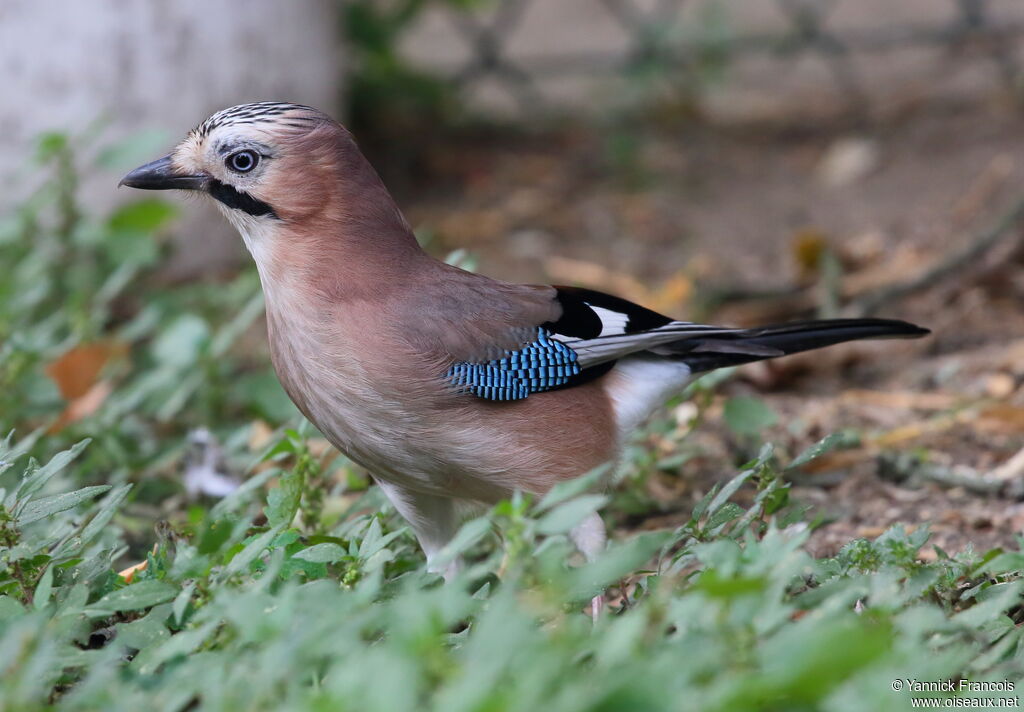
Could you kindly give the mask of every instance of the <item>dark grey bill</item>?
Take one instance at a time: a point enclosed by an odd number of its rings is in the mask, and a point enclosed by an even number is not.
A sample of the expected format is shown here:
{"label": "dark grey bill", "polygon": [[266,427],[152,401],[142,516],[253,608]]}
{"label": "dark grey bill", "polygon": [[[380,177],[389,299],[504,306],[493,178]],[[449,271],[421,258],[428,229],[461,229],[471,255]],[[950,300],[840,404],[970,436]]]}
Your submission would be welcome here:
{"label": "dark grey bill", "polygon": [[118,184],[138,189],[155,190],[178,189],[193,190],[206,190],[209,185],[210,177],[205,175],[191,175],[178,173],[172,166],[170,156],[166,156],[157,160],[144,165],[130,172]]}

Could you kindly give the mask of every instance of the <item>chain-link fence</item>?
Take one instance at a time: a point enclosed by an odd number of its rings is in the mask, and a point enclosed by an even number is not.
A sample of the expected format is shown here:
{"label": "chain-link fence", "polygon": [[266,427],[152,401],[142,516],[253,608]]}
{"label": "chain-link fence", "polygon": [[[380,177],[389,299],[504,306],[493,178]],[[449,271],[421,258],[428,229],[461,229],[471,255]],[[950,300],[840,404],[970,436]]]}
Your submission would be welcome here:
{"label": "chain-link fence", "polygon": [[402,53],[413,63],[454,80],[471,106],[513,115],[601,106],[647,94],[686,100],[706,115],[727,120],[822,117],[865,118],[885,116],[925,103],[974,102],[1019,94],[1024,46],[1024,2],[1016,0],[719,0],[496,0],[471,11],[436,6],[422,16],[402,40]]}

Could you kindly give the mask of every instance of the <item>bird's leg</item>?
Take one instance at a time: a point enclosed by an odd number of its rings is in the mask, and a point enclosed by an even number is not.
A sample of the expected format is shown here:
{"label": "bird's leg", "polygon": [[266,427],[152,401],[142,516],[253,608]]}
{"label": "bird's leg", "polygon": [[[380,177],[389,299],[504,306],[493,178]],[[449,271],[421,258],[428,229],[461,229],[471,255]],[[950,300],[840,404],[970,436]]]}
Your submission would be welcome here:
{"label": "bird's leg", "polygon": [[[588,563],[594,561],[605,548],[607,536],[605,526],[599,514],[595,512],[591,514],[569,532],[569,537]],[[594,620],[598,619],[604,606],[603,593],[593,597],[591,604],[591,614]]]}
{"label": "bird's leg", "polygon": [[376,480],[379,486],[397,510],[410,525],[426,556],[428,570],[442,575],[448,582],[458,573],[462,565],[461,556],[443,565],[435,563],[437,556],[445,545],[449,543],[458,530],[459,524],[454,499],[421,493],[381,480]]}

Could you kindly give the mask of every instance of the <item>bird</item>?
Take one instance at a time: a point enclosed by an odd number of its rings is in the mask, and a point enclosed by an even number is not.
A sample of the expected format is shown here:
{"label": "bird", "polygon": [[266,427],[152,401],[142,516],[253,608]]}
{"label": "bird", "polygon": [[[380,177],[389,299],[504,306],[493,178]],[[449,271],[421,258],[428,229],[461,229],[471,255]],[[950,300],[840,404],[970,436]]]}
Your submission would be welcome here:
{"label": "bird", "polygon": [[[208,195],[240,235],[255,262],[264,293],[271,360],[282,386],[299,410],[347,457],[365,468],[410,526],[426,556],[427,569],[451,580],[463,564],[444,549],[458,531],[462,503],[492,504],[520,491],[540,497],[556,485],[617,461],[628,436],[657,408],[701,373],[860,339],[922,337],[930,331],[904,321],[869,318],[806,321],[750,328],[715,326],[674,319],[619,297],[581,287],[507,283],[449,265],[424,252],[388,190],[346,128],[322,111],[299,104],[265,101],[220,110],[193,128],[168,155],[133,170],[118,185],[147,190],[176,189]],[[570,539],[587,559],[594,559],[606,546],[606,529],[596,512],[572,529]]]}

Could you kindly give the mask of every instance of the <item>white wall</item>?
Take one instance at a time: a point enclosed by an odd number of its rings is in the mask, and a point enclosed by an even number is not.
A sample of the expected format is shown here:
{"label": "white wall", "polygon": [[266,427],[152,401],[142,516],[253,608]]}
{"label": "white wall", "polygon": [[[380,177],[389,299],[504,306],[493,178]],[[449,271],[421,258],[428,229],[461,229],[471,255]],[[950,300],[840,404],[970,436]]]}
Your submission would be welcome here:
{"label": "white wall", "polygon": [[[0,104],[0,212],[29,190],[31,174],[21,170],[32,154],[34,137],[48,130],[79,131],[95,119],[107,119],[103,139],[113,139],[145,128],[165,131],[167,144],[155,148],[163,151],[211,112],[240,102],[273,99],[311,104],[333,112],[338,106],[342,73],[336,0],[50,0],[0,0],[0,76],[4,80]],[[211,209],[191,200],[185,211],[190,217],[181,227],[178,268],[216,263],[238,254],[238,241]],[[83,199],[101,209],[128,197],[128,189],[116,190],[117,174],[89,175],[83,187]]]}

